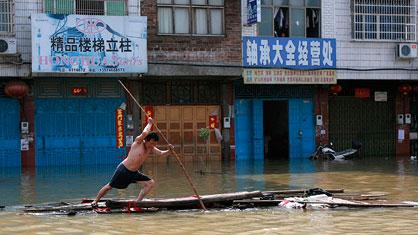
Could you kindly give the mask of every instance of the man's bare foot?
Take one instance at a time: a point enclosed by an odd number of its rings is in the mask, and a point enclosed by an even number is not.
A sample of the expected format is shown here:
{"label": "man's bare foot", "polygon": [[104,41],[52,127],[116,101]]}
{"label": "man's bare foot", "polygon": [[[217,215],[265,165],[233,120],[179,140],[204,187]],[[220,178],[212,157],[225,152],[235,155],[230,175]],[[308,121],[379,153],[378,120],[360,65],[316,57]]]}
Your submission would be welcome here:
{"label": "man's bare foot", "polygon": [[94,200],[91,204],[92,208],[94,208],[98,207],[98,204],[96,200]]}

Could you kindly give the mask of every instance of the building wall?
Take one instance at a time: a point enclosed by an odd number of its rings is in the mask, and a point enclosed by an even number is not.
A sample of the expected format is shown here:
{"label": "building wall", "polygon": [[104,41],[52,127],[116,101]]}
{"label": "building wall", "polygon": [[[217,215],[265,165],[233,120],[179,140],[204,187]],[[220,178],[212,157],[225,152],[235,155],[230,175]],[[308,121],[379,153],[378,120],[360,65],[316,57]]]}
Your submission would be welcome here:
{"label": "building wall", "polygon": [[[324,0],[323,3],[325,18],[322,19],[329,22],[334,16],[335,20],[335,36],[337,40],[337,68],[373,69],[384,68],[406,68],[410,69],[418,67],[418,59],[408,60],[400,60],[396,58],[395,52],[396,42],[356,41],[352,39],[351,31],[352,23],[350,1],[344,0],[338,0],[334,2],[330,0]],[[394,70],[386,71],[359,72],[353,71],[338,70],[338,79],[367,79],[384,80],[388,79],[409,80],[417,79],[418,71],[399,71]],[[335,10],[334,15],[326,10],[335,3]],[[323,29],[327,30],[328,24],[324,23]]]}
{"label": "building wall", "polygon": [[225,2],[224,16],[225,22],[225,32],[224,36],[159,36],[157,32],[157,8],[156,1],[141,1],[141,15],[147,16],[149,28],[148,35],[148,59],[150,64],[155,63],[174,63],[187,64],[226,65],[241,66],[241,23],[240,0],[229,0]]}

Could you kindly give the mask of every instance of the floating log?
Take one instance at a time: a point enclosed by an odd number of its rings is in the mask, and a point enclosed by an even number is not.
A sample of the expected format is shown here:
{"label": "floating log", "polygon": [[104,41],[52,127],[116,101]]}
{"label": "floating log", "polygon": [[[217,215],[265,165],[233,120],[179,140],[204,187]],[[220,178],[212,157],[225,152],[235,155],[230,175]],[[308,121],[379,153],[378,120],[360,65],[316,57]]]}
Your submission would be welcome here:
{"label": "floating log", "polygon": [[[193,196],[187,197],[166,199],[162,199],[144,200],[139,202],[123,200],[110,200],[106,201],[106,207],[113,209],[118,209],[126,207],[134,207],[132,206],[143,208],[155,208],[178,209],[193,209],[200,208],[200,206],[198,198]],[[208,195],[202,195],[201,198],[203,202],[207,208],[211,208],[226,207],[232,205],[232,201],[236,200],[254,198],[263,196],[262,192],[258,191],[254,191],[252,192],[241,192],[220,194]]]}
{"label": "floating log", "polygon": [[[268,191],[263,191],[263,194],[267,195],[270,194],[301,194],[305,193],[310,189],[299,189],[295,190],[286,190]],[[323,189],[326,191],[330,193],[344,193],[344,189]]]}
{"label": "floating log", "polygon": [[60,206],[39,206],[26,208],[25,207],[24,212],[30,213],[34,213],[53,212],[61,212],[66,213],[64,212],[79,211],[85,211],[92,210],[92,208],[91,204],[88,204],[84,203],[82,204],[71,204]]}

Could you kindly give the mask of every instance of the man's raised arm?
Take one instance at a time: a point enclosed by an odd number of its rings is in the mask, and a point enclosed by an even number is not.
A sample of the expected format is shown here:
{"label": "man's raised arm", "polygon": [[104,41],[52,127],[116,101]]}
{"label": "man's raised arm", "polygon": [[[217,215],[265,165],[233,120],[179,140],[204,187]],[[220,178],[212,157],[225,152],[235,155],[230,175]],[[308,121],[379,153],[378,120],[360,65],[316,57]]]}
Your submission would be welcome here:
{"label": "man's raised arm", "polygon": [[146,126],[143,130],[141,134],[140,135],[136,137],[135,142],[141,143],[150,132],[153,124],[154,122],[152,118],[150,116],[148,119],[148,122]]}
{"label": "man's raised arm", "polygon": [[170,144],[166,147],[168,147],[168,150],[163,151],[159,149],[156,147],[154,147],[154,153],[158,156],[167,156],[171,154],[173,154],[174,150],[174,146]]}

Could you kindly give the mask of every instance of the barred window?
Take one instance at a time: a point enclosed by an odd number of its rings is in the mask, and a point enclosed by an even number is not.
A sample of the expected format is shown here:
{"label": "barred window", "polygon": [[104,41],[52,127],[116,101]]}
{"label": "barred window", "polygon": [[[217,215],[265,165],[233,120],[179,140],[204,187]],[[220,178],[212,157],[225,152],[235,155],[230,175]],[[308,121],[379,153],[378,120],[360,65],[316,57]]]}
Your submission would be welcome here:
{"label": "barred window", "polygon": [[12,0],[0,0],[0,33],[12,33],[13,31],[14,22],[13,15],[14,15],[13,2]]}
{"label": "barred window", "polygon": [[316,38],[320,37],[321,27],[320,29],[321,21],[321,0],[261,0],[261,21],[259,29],[259,35],[262,36],[287,37],[301,37]]}
{"label": "barred window", "polygon": [[353,38],[360,40],[398,41],[407,41],[412,42],[416,41],[416,11],[415,0],[352,0],[353,29]]}
{"label": "barred window", "polygon": [[126,4],[126,0],[44,0],[44,13],[61,14],[70,14],[93,15],[118,15],[120,16],[127,15]]}
{"label": "barred window", "polygon": [[158,16],[158,33],[160,34],[207,35],[224,35],[224,0],[157,0]]}

